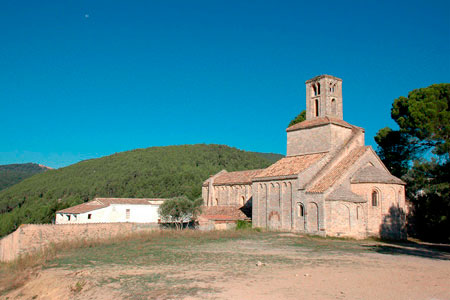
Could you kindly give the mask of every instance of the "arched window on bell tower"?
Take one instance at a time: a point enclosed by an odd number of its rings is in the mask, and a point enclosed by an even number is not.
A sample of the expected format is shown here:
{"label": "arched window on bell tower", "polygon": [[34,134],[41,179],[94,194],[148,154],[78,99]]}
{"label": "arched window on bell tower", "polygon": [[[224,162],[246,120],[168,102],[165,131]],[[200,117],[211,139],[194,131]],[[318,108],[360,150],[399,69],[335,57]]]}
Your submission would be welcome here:
{"label": "arched window on bell tower", "polygon": [[331,101],[331,112],[333,116],[335,116],[337,112],[336,105],[336,99],[333,98]]}
{"label": "arched window on bell tower", "polygon": [[314,118],[333,117],[331,118],[343,119],[342,98],[342,79],[328,75],[319,75],[305,82],[306,86],[306,119],[309,120]]}
{"label": "arched window on bell tower", "polygon": [[315,112],[315,116],[318,117],[319,115],[319,101],[317,98],[314,102]]}

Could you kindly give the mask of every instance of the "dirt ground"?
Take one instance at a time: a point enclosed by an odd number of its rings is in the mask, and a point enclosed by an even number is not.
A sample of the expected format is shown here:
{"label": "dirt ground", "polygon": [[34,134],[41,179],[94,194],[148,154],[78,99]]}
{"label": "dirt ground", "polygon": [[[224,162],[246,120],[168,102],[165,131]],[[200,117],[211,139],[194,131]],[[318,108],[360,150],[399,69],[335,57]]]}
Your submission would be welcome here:
{"label": "dirt ground", "polygon": [[129,242],[125,245],[111,245],[75,250],[59,256],[34,272],[23,286],[2,295],[1,299],[236,299],[434,299],[450,299],[450,255],[448,246],[439,246],[420,243],[383,243],[375,241],[351,241],[306,237],[285,233],[257,233],[241,236],[227,236],[219,238],[204,239],[200,242],[194,237],[179,239],[175,237]]}

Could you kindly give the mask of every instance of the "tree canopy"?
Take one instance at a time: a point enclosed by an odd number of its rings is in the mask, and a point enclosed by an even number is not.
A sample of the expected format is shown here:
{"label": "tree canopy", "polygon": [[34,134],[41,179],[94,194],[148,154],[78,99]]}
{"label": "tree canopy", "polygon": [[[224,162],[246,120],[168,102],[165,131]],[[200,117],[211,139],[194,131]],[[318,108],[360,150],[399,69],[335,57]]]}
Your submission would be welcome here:
{"label": "tree canopy", "polygon": [[450,180],[449,176],[450,164],[449,158],[450,142],[450,84],[435,84],[428,87],[414,90],[409,93],[407,97],[400,97],[394,100],[391,111],[391,116],[398,125],[400,130],[394,130],[387,127],[380,129],[375,137],[378,147],[377,151],[380,157],[393,174],[401,178],[407,182],[407,197],[413,205],[413,209],[409,217],[412,233],[423,239],[446,241],[450,241]]}
{"label": "tree canopy", "polygon": [[183,223],[189,223],[190,221],[194,221],[201,212],[201,206],[203,203],[203,199],[199,198],[195,200],[190,199],[185,196],[180,196],[164,201],[160,206],[158,210],[163,222],[175,223],[178,229],[183,229]]}
{"label": "tree canopy", "polygon": [[289,127],[296,124],[304,121],[305,119],[306,121],[306,110],[304,110],[299,113],[301,114],[299,114],[292,120],[291,121],[288,126]]}
{"label": "tree canopy", "polygon": [[450,84],[435,84],[428,87],[414,90],[408,94],[408,97],[400,97],[394,100],[391,112],[392,117],[400,127],[400,131],[409,139],[410,143],[414,143],[416,147],[431,148],[434,154],[448,156],[450,148],[450,109]]}
{"label": "tree canopy", "polygon": [[410,160],[412,160],[414,155],[414,144],[411,143],[405,134],[403,134],[399,131],[393,130],[388,127],[380,129],[375,137],[375,140],[379,146],[377,152],[379,156],[393,175],[401,177],[408,172]]}

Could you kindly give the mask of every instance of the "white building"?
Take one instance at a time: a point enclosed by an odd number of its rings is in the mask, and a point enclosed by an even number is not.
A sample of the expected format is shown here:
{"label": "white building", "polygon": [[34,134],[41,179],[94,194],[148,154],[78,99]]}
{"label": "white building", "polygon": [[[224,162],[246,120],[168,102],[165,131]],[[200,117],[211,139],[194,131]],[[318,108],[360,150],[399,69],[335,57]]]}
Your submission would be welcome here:
{"label": "white building", "polygon": [[160,221],[160,217],[158,213],[158,209],[165,199],[130,198],[95,198],[94,200],[78,205],[61,210],[56,212],[56,224],[73,224],[96,223],[110,223],[123,222],[146,223],[157,223]]}

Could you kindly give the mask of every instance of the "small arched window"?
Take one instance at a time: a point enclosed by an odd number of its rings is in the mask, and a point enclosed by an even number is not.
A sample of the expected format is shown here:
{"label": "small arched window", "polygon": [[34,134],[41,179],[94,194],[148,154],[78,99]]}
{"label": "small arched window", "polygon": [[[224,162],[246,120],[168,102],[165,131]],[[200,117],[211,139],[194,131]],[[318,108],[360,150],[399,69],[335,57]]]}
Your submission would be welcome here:
{"label": "small arched window", "polygon": [[218,206],[218,198],[216,198],[215,201],[215,206]]}
{"label": "small arched window", "polygon": [[333,115],[336,115],[336,109],[337,111],[336,106],[336,100],[333,98],[331,101],[331,111]]}
{"label": "small arched window", "polygon": [[304,206],[300,203],[298,203],[298,217],[303,217],[304,215]]}
{"label": "small arched window", "polygon": [[314,96],[317,96],[317,90],[316,85],[312,85],[313,91]]}
{"label": "small arched window", "polygon": [[319,96],[321,92],[321,88],[320,83],[317,83],[317,93]]}
{"label": "small arched window", "polygon": [[379,192],[377,190],[373,190],[372,193],[372,206],[378,206],[379,200]]}
{"label": "small arched window", "polygon": [[317,98],[315,101],[315,116],[318,117],[319,115],[319,101]]}

